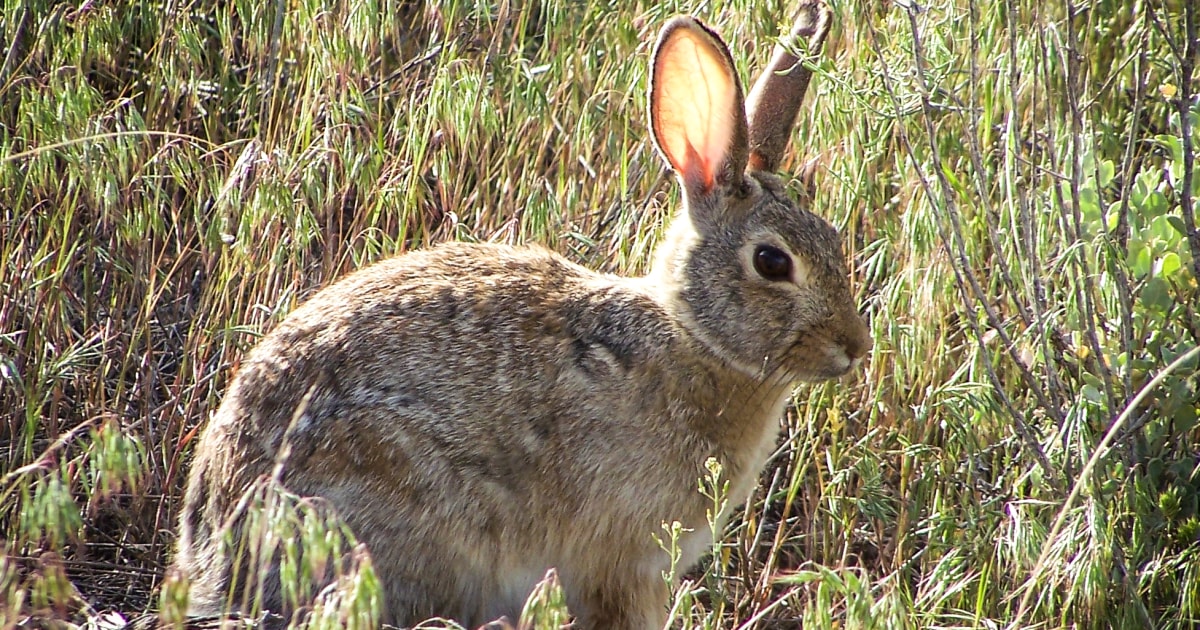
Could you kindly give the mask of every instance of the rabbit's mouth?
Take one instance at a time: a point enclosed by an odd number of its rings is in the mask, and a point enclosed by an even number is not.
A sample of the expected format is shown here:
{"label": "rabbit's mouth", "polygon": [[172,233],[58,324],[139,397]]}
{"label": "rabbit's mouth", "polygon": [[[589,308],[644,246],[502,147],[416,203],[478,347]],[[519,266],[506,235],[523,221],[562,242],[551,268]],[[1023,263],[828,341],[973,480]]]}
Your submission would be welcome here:
{"label": "rabbit's mouth", "polygon": [[819,382],[844,376],[859,366],[866,355],[832,339],[817,339],[802,336],[784,355],[785,370],[790,373],[795,381],[810,382]]}
{"label": "rabbit's mouth", "polygon": [[825,379],[837,378],[843,376],[851,371],[855,367],[861,363],[862,357],[852,357],[847,349],[843,346],[839,344],[830,344],[826,350],[827,360],[822,375]]}

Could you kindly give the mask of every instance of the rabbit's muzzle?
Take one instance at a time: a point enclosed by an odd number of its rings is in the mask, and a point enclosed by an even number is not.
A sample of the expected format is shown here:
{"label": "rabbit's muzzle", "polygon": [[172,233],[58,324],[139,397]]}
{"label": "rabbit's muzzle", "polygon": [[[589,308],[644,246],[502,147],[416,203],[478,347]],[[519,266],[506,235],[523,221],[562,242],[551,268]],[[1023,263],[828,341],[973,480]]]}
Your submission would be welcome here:
{"label": "rabbit's muzzle", "polygon": [[808,371],[812,373],[808,380],[821,380],[842,377],[860,365],[873,346],[870,330],[861,316],[854,313],[837,327],[827,332],[824,339],[822,356],[809,358],[818,360],[808,363]]}
{"label": "rabbit's muzzle", "polygon": [[873,343],[869,329],[861,317],[857,317],[858,324],[850,334],[845,335],[839,340],[843,351],[849,362],[847,370],[860,364],[873,347]]}

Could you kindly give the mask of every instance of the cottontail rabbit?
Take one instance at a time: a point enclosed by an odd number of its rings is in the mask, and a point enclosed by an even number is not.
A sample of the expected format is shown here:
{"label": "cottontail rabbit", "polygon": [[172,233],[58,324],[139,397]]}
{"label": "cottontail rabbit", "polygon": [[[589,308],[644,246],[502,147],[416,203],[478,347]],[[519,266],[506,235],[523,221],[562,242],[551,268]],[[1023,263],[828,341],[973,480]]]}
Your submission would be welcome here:
{"label": "cottontail rabbit", "polygon": [[[386,260],[350,275],[313,296],[251,351],[199,442],[188,482],[176,565],[191,578],[191,613],[217,613],[233,580],[231,561],[217,549],[240,493],[276,465],[286,429],[290,447],[280,479],[292,493],[323,496],[368,547],[385,593],[386,621],[404,625],[437,615],[475,626],[504,615],[515,619],[527,594],[549,567],[556,568],[577,628],[660,629],[666,620],[668,557],[654,541],[664,522],[679,521],[692,531],[683,537],[681,566],[693,564],[709,545],[705,498],[696,489],[709,457],[720,461],[733,503],[747,496],[777,439],[781,415],[796,382],[843,376],[869,351],[870,335],[852,300],[838,234],[830,224],[789,200],[777,169],[811,74],[781,47],[745,102],[728,49],[716,34],[691,17],[676,17],[663,28],[654,52],[649,109],[655,143],[684,186],[684,203],[645,278],[626,278],[592,272],[544,249],[451,243]],[[816,51],[828,30],[828,8],[808,0],[793,32]],[[281,608],[279,585],[267,583],[262,604]]]}

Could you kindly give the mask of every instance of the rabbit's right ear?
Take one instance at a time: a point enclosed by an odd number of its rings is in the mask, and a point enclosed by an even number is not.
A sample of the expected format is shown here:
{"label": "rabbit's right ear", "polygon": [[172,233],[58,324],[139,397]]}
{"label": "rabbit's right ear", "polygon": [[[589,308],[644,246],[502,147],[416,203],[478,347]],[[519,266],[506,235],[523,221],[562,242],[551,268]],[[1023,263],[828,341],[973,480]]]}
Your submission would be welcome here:
{"label": "rabbit's right ear", "polygon": [[813,74],[793,52],[799,45],[810,55],[818,55],[830,29],[831,11],[822,0],[805,0],[789,37],[776,46],[770,62],[751,89],[747,105],[750,139],[750,154],[749,165],[752,170],[775,171],[780,165],[798,113]]}
{"label": "rabbit's right ear", "polygon": [[650,94],[650,117],[656,146],[682,180],[689,197],[708,195],[717,187],[741,186],[748,155],[748,133],[742,91],[730,54],[719,37],[695,19],[687,16],[678,16],[665,25],[656,45],[652,63]]}

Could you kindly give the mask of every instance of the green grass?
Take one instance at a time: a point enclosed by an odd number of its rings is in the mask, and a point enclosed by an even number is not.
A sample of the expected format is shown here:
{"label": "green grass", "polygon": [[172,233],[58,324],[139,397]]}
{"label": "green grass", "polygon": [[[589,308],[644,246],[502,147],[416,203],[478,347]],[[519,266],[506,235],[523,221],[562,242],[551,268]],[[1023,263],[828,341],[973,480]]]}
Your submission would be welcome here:
{"label": "green grass", "polygon": [[[835,22],[785,170],[815,156],[821,165],[815,207],[842,229],[876,347],[862,375],[800,391],[786,425],[787,441],[706,565],[687,575],[674,600],[677,628],[754,627],[1191,628],[1200,623],[1200,385],[1198,378],[1200,241],[1194,211],[1200,176],[1181,112],[1200,127],[1198,64],[1194,5],[1178,0],[1145,3],[935,0],[910,13],[905,2],[833,2]],[[129,614],[179,599],[177,583],[159,594],[195,430],[216,406],[238,360],[263,332],[319,287],[373,260],[447,239],[542,243],[594,269],[641,272],[679,195],[649,142],[645,109],[646,59],[657,28],[674,12],[693,12],[722,31],[746,77],[792,15],[786,2],[555,3],[317,1],[62,4],[39,0],[3,0],[0,39],[10,45],[0,68],[0,347],[0,629],[32,615],[78,621],[114,610]],[[560,596],[547,582],[529,608],[553,619]]]}

